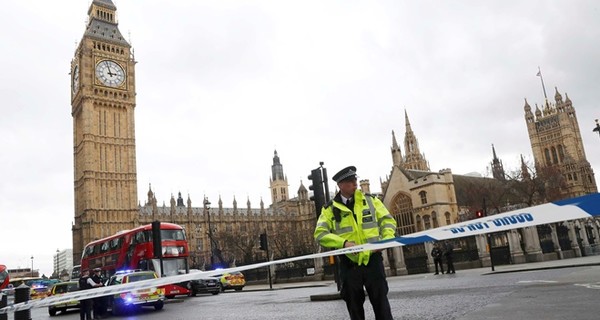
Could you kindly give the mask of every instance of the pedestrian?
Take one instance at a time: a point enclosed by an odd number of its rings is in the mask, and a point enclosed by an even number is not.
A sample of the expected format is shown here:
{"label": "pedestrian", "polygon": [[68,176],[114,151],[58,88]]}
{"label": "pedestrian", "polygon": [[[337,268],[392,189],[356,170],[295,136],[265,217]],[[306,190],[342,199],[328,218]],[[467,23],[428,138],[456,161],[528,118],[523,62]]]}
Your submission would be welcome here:
{"label": "pedestrian", "polygon": [[[81,299],[80,302],[80,320],[92,320],[92,299]],[[92,288],[94,283],[91,279],[89,275],[89,270],[85,269],[87,270],[82,270],[82,272],[78,282],[79,290],[87,290]]]}
{"label": "pedestrian", "polygon": [[[93,309],[94,319],[102,319],[106,312],[106,306],[105,297],[98,297],[93,299]],[[94,268],[94,275],[90,279],[95,283],[93,287],[99,287],[104,286],[104,281],[101,274],[102,268]]]}
{"label": "pedestrian", "polygon": [[452,273],[453,274],[455,273],[455,269],[453,263],[453,255],[454,247],[450,241],[446,240],[445,242],[444,253],[447,265],[447,272],[448,274]]}
{"label": "pedestrian", "polygon": [[435,267],[435,271],[434,275],[438,275],[439,274],[438,269],[438,265],[442,274],[444,274],[444,270],[442,260],[443,252],[440,248],[438,242],[435,242],[433,248],[431,252],[431,255],[433,259]]}
{"label": "pedestrian", "polygon": [[[340,191],[335,196],[321,211],[314,234],[315,239],[324,247],[337,249],[350,247],[376,241],[394,238],[396,230],[396,222],[380,200],[376,197],[357,190],[357,182],[356,167],[350,165],[332,176]],[[387,296],[389,290],[385,274],[381,250],[367,250],[359,252],[340,256],[340,265],[341,297],[345,301],[351,320],[365,319],[364,309],[365,293],[366,289],[375,314],[375,320],[384,320],[393,319],[389,302]]]}

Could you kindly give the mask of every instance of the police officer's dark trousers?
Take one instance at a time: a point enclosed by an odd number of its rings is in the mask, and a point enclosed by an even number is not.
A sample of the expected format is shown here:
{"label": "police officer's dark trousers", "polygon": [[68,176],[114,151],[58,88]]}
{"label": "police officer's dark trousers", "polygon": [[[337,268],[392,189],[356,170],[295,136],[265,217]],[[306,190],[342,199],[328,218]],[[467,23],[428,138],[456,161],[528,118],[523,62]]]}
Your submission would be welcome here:
{"label": "police officer's dark trousers", "polygon": [[80,300],[80,320],[92,320],[92,299],[82,299],[84,300]]}
{"label": "police officer's dark trousers", "polygon": [[369,263],[365,266],[359,266],[343,255],[340,258],[340,277],[342,282],[341,297],[345,300],[351,320],[365,320],[364,305],[365,299],[364,289],[365,287],[374,311],[376,320],[388,320],[393,319],[391,312],[390,305],[387,297],[388,291],[388,285],[386,280],[382,257],[380,252],[370,254]]}

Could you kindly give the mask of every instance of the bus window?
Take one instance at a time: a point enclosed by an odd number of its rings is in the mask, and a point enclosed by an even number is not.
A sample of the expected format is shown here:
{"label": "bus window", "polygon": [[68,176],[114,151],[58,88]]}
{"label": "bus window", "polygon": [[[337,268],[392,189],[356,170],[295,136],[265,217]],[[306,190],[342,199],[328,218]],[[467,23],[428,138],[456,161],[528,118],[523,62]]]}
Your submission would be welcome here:
{"label": "bus window", "polygon": [[80,276],[81,265],[77,265],[75,266],[74,266],[71,272],[71,280],[78,280]]}
{"label": "bus window", "polygon": [[100,252],[103,253],[108,252],[110,249],[110,242],[106,242],[102,244]]}
{"label": "bus window", "polygon": [[161,240],[185,240],[185,235],[183,230],[161,230]]}
{"label": "bus window", "polygon": [[121,237],[119,238],[117,238],[110,241],[110,244],[111,250],[116,250],[121,248],[123,242],[123,238]]}
{"label": "bus window", "polygon": [[86,257],[92,255],[94,251],[94,245],[89,245],[85,248],[84,257]]}
{"label": "bus window", "polygon": [[135,243],[137,244],[146,242],[146,241],[145,237],[144,232],[139,232],[135,234]]}

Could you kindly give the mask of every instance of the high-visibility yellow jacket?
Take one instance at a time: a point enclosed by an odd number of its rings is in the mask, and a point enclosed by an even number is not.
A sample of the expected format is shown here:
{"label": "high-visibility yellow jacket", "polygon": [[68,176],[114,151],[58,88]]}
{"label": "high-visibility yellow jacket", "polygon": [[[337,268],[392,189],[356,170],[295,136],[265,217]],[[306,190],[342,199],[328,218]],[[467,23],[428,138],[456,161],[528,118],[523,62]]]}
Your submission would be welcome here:
{"label": "high-visibility yellow jacket", "polygon": [[[372,243],[381,240],[390,239],[395,237],[396,227],[396,222],[380,200],[375,196],[363,194],[360,190],[356,190],[354,197],[354,213],[343,204],[335,200],[331,202],[326,206],[322,208],[321,213],[318,219],[314,234],[315,239],[324,247],[338,249],[343,247],[346,241],[351,241],[358,245],[368,243]],[[367,250],[356,254],[347,254],[347,258],[360,265],[366,265],[372,252]],[[334,211],[339,209],[340,222],[336,221]],[[372,210],[369,205],[370,201],[372,204]]]}

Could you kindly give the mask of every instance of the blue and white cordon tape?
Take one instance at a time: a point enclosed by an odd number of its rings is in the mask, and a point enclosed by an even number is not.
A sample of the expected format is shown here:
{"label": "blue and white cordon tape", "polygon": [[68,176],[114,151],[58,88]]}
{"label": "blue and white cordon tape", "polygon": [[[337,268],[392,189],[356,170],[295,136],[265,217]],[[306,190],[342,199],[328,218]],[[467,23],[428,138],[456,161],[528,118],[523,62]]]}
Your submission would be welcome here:
{"label": "blue and white cordon tape", "polygon": [[368,250],[382,249],[433,241],[450,239],[496,232],[570,220],[588,218],[600,216],[600,193],[596,193],[579,197],[512,211],[428,230],[415,233],[409,235],[383,241],[330,251],[254,264],[224,269],[173,276],[87,290],[68,293],[58,296],[51,296],[11,305],[0,309],[0,314],[47,306],[76,300],[87,299],[160,286],[168,284],[185,282],[190,280],[205,279],[221,274],[258,268],[301,260],[312,259],[358,252]]}

